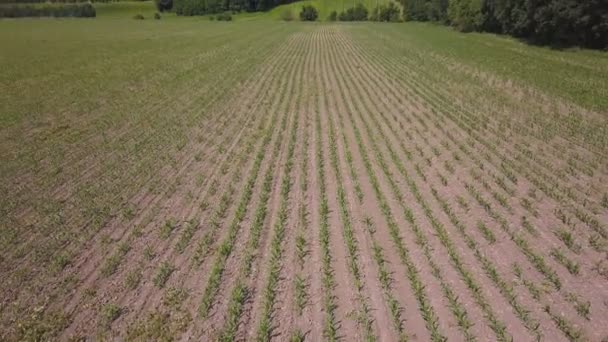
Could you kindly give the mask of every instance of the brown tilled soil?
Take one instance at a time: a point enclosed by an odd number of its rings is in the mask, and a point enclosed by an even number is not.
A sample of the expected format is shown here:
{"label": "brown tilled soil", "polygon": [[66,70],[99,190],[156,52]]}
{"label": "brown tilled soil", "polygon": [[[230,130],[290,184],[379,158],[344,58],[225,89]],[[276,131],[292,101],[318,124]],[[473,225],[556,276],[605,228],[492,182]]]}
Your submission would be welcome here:
{"label": "brown tilled soil", "polygon": [[[516,113],[527,109],[550,110],[545,96],[522,103],[522,90],[509,88],[511,83],[451,62],[447,56],[427,55],[438,70],[417,70],[414,54],[390,54],[381,45],[367,46],[361,38],[374,39],[374,31],[339,25],[311,26],[277,43],[264,61],[225,100],[210,104],[199,125],[191,128],[186,145],[165,166],[148,175],[139,190],[122,199],[130,212],[111,207],[112,216],[74,252],[71,262],[57,275],[37,284],[31,303],[38,303],[26,321],[12,316],[11,301],[26,296],[8,280],[2,281],[2,340],[18,340],[27,329],[44,329],[43,337],[61,340],[277,340],[350,340],[411,341],[579,340],[600,341],[608,337],[608,284],[607,209],[599,205],[607,168],[604,158],[588,176],[580,164],[568,163],[561,155],[595,158],[596,152],[557,136],[550,144],[521,127],[523,120]],[[483,80],[483,84],[440,82],[442,69]],[[56,198],[69,198],[77,183],[57,187]],[[97,171],[95,161],[79,168],[82,178],[93,177]],[[502,98],[502,117],[485,114],[497,98]],[[2,271],[11,274],[9,253],[1,259]],[[123,132],[117,129],[108,139],[120,139]],[[327,199],[327,223],[323,211],[323,199]],[[23,222],[32,213],[23,210]]]}

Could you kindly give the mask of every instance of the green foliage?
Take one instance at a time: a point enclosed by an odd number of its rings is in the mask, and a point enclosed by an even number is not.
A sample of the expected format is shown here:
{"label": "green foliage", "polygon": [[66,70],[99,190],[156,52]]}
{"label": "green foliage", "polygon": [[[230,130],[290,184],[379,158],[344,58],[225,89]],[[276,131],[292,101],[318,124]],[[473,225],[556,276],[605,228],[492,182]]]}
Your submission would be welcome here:
{"label": "green foliage", "polygon": [[431,0],[430,5],[427,5],[427,13],[429,20],[447,23],[449,22],[448,15],[448,10],[449,0]]}
{"label": "green foliage", "polygon": [[133,16],[133,19],[138,20],[143,20],[146,18],[141,14],[137,14]]}
{"label": "green foliage", "polygon": [[300,20],[305,21],[316,21],[318,17],[318,12],[316,8],[314,6],[310,5],[304,5],[299,15],[300,16]]}
{"label": "green foliage", "polygon": [[123,242],[118,248],[111,256],[106,259],[101,269],[101,274],[105,277],[109,276],[115,273],[123,259],[130,249],[130,246],[128,242]]}
{"label": "green foliage", "polygon": [[114,321],[123,313],[123,309],[119,306],[115,304],[107,304],[102,307],[101,311],[100,320],[100,324],[104,327],[109,327],[113,321]]}
{"label": "green foliage", "polygon": [[170,315],[166,313],[154,312],[149,314],[147,318],[143,319],[128,327],[127,332],[127,340],[154,341],[169,341],[174,340],[171,331],[171,322]]}
{"label": "green foliage", "polygon": [[337,11],[333,10],[332,12],[331,10],[329,17],[328,15],[328,20],[331,21],[336,21],[338,16],[338,15]]}
{"label": "green foliage", "polygon": [[[172,219],[168,219],[165,223],[165,224],[160,227],[160,238],[164,240],[166,240],[177,227],[177,226],[176,222]],[[143,16],[139,15],[137,15],[142,17],[140,18],[134,17],[134,19],[144,19]]]}
{"label": "green foliage", "polygon": [[153,282],[155,286],[159,288],[163,288],[170,276],[174,271],[175,267],[167,262],[163,262],[160,267],[156,275],[153,279]]}
{"label": "green foliage", "polygon": [[380,5],[374,8],[371,13],[369,17],[369,21],[393,22],[397,22],[401,21],[401,17],[400,10],[394,2],[389,2],[388,5]]}
{"label": "green foliage", "polygon": [[[191,16],[198,15],[203,15],[207,13],[214,13],[210,11],[209,12],[205,1],[185,0],[175,0],[175,11],[177,15]],[[213,20],[215,18],[210,17],[210,20]]]}
{"label": "green foliage", "polygon": [[160,12],[169,11],[172,9],[173,5],[173,0],[154,0],[154,2],[156,9]]}
{"label": "green foliage", "polygon": [[127,273],[125,280],[125,287],[130,290],[133,290],[137,288],[141,281],[143,275],[140,269],[136,269]]}
{"label": "green foliage", "polygon": [[368,18],[368,11],[366,7],[361,3],[357,3],[354,7],[347,9],[346,11],[339,14],[339,21],[366,21]]}
{"label": "green foliage", "polygon": [[533,43],[560,46],[578,45],[598,49],[608,47],[608,8],[603,0],[576,1],[572,0],[547,0],[543,1],[531,0],[401,0],[404,10],[404,16],[406,20],[420,21],[435,21],[453,25],[457,29],[464,32],[477,31],[484,31],[508,34],[517,37],[527,39]]}
{"label": "green foliage", "polygon": [[[175,11],[177,15],[191,16],[200,15],[222,13],[229,12],[236,13],[242,11],[252,12],[255,11],[267,11],[279,5],[293,2],[290,0],[175,0],[173,5],[175,6]],[[216,18],[219,20],[224,20],[222,19]]]}
{"label": "green foliage", "polygon": [[23,320],[18,321],[16,325],[18,329],[18,340],[23,341],[46,341],[55,340],[57,335],[69,324],[69,317],[61,312],[47,312],[43,310],[34,309],[34,312]]}
{"label": "green foliage", "polygon": [[419,21],[428,21],[429,17],[427,9],[427,0],[402,0],[402,4],[404,8],[404,11],[406,20]]}
{"label": "green foliage", "polygon": [[453,26],[463,32],[469,32],[481,29],[483,18],[481,11],[482,6],[481,1],[483,0],[450,0],[448,8],[448,16]]}
{"label": "green foliage", "polygon": [[0,6],[0,18],[38,17],[95,17],[96,13],[95,8],[89,3],[85,3],[83,4],[63,4],[59,5],[53,4],[47,4],[39,6],[27,5],[14,5]]}

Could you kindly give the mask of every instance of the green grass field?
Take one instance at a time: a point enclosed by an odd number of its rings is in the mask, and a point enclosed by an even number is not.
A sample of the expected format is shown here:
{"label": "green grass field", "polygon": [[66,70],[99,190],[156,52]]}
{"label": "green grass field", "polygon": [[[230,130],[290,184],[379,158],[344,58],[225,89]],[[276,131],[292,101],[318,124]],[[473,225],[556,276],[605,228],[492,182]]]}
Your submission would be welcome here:
{"label": "green grass field", "polygon": [[[528,45],[510,38],[486,34],[462,34],[444,26],[416,23],[345,23],[280,21],[281,10],[303,6],[301,1],[263,13],[237,14],[232,22],[211,21],[206,17],[179,17],[170,13],[154,21],[155,6],[150,1],[96,4],[97,19],[0,19],[0,275],[0,340],[239,340],[316,341],[336,338],[376,340],[601,340],[608,336],[605,286],[608,275],[608,158],[608,53],[578,49],[556,50]],[[342,10],[342,2],[313,0],[324,19],[331,10]]]}

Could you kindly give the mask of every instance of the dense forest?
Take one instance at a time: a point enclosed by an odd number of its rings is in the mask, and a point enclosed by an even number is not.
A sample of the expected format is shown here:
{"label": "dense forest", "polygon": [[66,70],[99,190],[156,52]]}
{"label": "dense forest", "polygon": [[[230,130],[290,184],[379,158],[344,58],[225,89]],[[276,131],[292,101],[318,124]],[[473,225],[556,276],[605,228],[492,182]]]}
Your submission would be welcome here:
{"label": "dense forest", "polygon": [[436,21],[451,25],[462,31],[482,31],[507,34],[517,37],[527,39],[536,44],[548,44],[556,46],[570,46],[574,45],[592,48],[608,48],[608,0],[402,0],[405,20],[424,21]]}

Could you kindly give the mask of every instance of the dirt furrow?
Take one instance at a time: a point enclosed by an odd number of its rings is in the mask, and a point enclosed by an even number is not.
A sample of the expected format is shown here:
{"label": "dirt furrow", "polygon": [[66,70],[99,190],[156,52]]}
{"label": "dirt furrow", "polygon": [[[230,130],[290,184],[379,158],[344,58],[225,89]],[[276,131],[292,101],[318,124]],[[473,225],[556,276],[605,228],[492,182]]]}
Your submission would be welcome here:
{"label": "dirt furrow", "polygon": [[[363,246],[357,254],[357,274],[361,279],[355,279],[355,284],[361,283],[358,296],[362,310],[368,307],[369,313],[361,312],[360,315],[371,315],[374,327],[375,338],[382,340],[397,340],[406,336],[399,330],[388,330],[384,328],[394,324],[390,314],[389,305],[382,296],[383,290],[377,275],[378,271],[372,259],[372,244],[365,231],[367,229],[364,216],[360,206],[360,200],[358,193],[362,194],[358,178],[352,177],[344,165],[352,163],[352,154],[349,147],[351,143],[346,140],[346,133],[350,129],[345,127],[342,118],[348,110],[344,98],[351,98],[355,94],[350,94],[337,83],[337,75],[341,70],[336,65],[336,60],[341,60],[346,56],[341,50],[333,51],[335,46],[334,37],[337,33],[331,29],[328,39],[329,43],[326,66],[335,73],[324,72],[326,79],[327,94],[331,94],[329,104],[331,125],[338,127],[335,139],[337,152],[341,167],[342,173],[339,177],[343,180],[351,223],[353,227],[351,235],[357,246]],[[334,122],[339,118],[339,123]]]}
{"label": "dirt furrow", "polygon": [[[306,239],[306,233],[309,229],[309,216],[307,203],[309,180],[308,176],[309,168],[309,153],[311,121],[310,114],[307,110],[310,99],[310,76],[312,72],[311,66],[314,54],[312,36],[309,32],[305,45],[309,48],[305,54],[300,79],[302,89],[295,109],[300,120],[298,124],[299,130],[299,135],[296,139],[296,149],[294,161],[295,174],[291,185],[292,189],[289,200],[290,204],[284,238],[285,242],[279,267],[279,276],[276,282],[275,297],[270,316],[270,330],[273,338],[284,339],[304,332],[303,327],[297,325],[298,318],[302,316],[302,311],[307,299],[306,293],[304,275],[302,274],[304,258],[310,238]],[[296,290],[296,278],[299,284]]]}
{"label": "dirt furrow", "polygon": [[[271,133],[279,133],[274,144],[272,161],[268,161],[269,165],[261,165],[265,171],[264,183],[259,183],[261,193],[256,212],[249,219],[245,219],[240,226],[246,227],[251,226],[251,230],[244,230],[242,234],[234,235],[238,228],[234,226],[229,229],[229,234],[224,240],[223,245],[236,251],[235,255],[223,257],[218,256],[213,266],[211,278],[207,281],[199,309],[200,315],[204,318],[212,315],[213,319],[205,319],[205,324],[196,329],[205,336],[211,336],[216,329],[220,329],[224,322],[221,317],[225,315],[235,315],[234,311],[224,312],[222,308],[224,304],[232,305],[236,289],[240,287],[244,288],[242,281],[243,272],[248,273],[254,267],[255,255],[255,246],[260,243],[260,238],[266,221],[268,201],[272,196],[275,182],[274,177],[278,171],[272,168],[281,151],[279,147],[283,129],[287,124],[287,114],[280,114],[286,110],[287,103],[285,95],[293,85],[292,79],[296,69],[291,66],[292,77],[287,78],[289,81],[286,89],[281,89],[281,96],[275,97],[274,101],[279,107],[272,109],[273,115],[282,117],[281,129]],[[237,282],[234,287],[218,288],[220,280],[230,283]],[[215,297],[223,298],[221,307],[214,307]],[[238,326],[238,315],[231,318],[237,320],[231,328],[235,333]],[[215,280],[214,274],[219,274],[220,279]],[[243,303],[237,302],[240,310]],[[232,292],[223,293],[228,290],[232,288]],[[272,209],[274,198],[270,203]],[[241,267],[239,260],[242,260]],[[208,311],[213,308],[213,312]]]}

